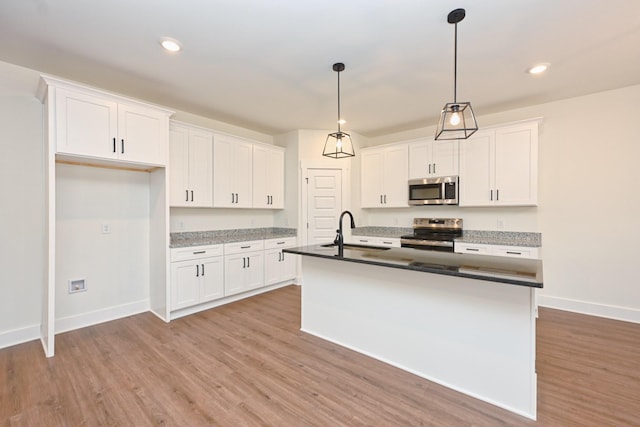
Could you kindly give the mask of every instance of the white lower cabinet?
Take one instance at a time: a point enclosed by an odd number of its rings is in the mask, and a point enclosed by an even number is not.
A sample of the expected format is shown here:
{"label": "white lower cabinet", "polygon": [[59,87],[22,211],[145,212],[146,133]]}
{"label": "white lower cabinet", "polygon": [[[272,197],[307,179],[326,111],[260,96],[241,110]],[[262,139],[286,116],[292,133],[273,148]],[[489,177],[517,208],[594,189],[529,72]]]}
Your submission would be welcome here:
{"label": "white lower cabinet", "polygon": [[177,310],[220,298],[224,296],[224,275],[222,251],[222,245],[214,245],[185,248],[171,249],[171,310]]}
{"label": "white lower cabinet", "polygon": [[271,239],[265,241],[265,274],[264,272],[265,285],[268,285],[281,282],[292,279],[296,276],[296,256],[282,252],[283,249],[296,246],[296,237],[279,239]]}
{"label": "white lower cabinet", "polygon": [[454,252],[459,253],[483,255],[488,255],[510,257],[534,259],[540,259],[540,247],[516,246],[496,245],[486,244],[464,243],[454,242]]}
{"label": "white lower cabinet", "polygon": [[264,286],[264,243],[261,239],[260,241],[253,241],[224,244],[225,273],[224,288],[224,295],[229,296]]}

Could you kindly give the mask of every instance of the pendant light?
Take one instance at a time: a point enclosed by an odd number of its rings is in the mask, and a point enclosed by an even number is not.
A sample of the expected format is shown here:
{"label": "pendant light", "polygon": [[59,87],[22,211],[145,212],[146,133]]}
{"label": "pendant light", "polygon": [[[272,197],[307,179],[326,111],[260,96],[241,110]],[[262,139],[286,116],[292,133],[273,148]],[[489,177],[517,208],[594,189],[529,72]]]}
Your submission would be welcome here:
{"label": "pendant light", "polygon": [[457,102],[457,24],[465,18],[465,10],[460,8],[452,11],[448,15],[447,22],[455,25],[454,40],[454,98],[452,103],[446,103],[441,112],[440,119],[436,130],[435,139],[440,140],[467,139],[478,130],[477,124],[470,102]]}
{"label": "pendant light", "polygon": [[355,156],[353,145],[350,135],[341,131],[340,125],[345,122],[341,119],[340,110],[340,73],[345,69],[345,65],[342,63],[335,63],[333,66],[333,70],[337,72],[338,76],[338,131],[328,135],[324,145],[323,156],[334,158],[342,158]]}

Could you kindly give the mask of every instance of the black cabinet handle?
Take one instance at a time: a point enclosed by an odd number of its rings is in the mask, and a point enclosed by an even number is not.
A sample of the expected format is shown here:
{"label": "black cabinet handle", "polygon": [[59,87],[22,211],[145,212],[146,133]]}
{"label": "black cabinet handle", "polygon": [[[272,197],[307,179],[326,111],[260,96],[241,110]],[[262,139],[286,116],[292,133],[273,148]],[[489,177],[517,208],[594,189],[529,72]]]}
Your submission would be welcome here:
{"label": "black cabinet handle", "polygon": [[281,252],[282,257],[282,261],[286,260],[285,259],[285,253],[283,252]]}
{"label": "black cabinet handle", "polygon": [[195,191],[191,190],[191,200],[193,203],[194,199],[194,192]]}
{"label": "black cabinet handle", "polygon": [[282,242],[277,242],[278,246],[279,245],[287,243],[284,241],[280,241]]}
{"label": "black cabinet handle", "polygon": [[522,253],[520,252],[510,251],[505,252],[508,254],[517,255],[522,255]]}
{"label": "black cabinet handle", "polygon": [[186,194],[186,198],[185,202],[186,200],[188,203],[189,199],[189,190],[185,190]]}
{"label": "black cabinet handle", "polygon": [[384,198],[384,204],[388,203],[387,202],[387,196],[385,193]]}
{"label": "black cabinet handle", "polygon": [[496,199],[498,202],[499,198],[499,190],[500,189],[496,190]]}
{"label": "black cabinet handle", "polygon": [[196,265],[196,277],[199,277],[199,267],[200,266]]}
{"label": "black cabinet handle", "polygon": [[203,254],[207,251],[203,250],[201,251],[197,251],[193,252],[194,256],[196,254]]}
{"label": "black cabinet handle", "polygon": [[433,167],[433,173],[436,174],[436,165],[434,162]]}
{"label": "black cabinet handle", "polygon": [[493,198],[493,190],[490,190],[490,199],[492,202]]}
{"label": "black cabinet handle", "polygon": [[428,167],[428,173],[431,174],[431,164],[429,164]]}
{"label": "black cabinet handle", "polygon": [[200,275],[204,276],[205,275],[205,271],[204,264],[201,264],[202,270],[202,274]]}
{"label": "black cabinet handle", "polygon": [[125,144],[124,139],[121,139],[121,153],[123,154],[125,150]]}
{"label": "black cabinet handle", "polygon": [[250,268],[250,257],[247,257],[247,268]]}
{"label": "black cabinet handle", "polygon": [[241,246],[241,249],[247,249],[251,247],[251,245],[246,245],[248,246]]}
{"label": "black cabinet handle", "polygon": [[476,248],[465,248],[466,251],[470,251],[477,252],[480,250]]}
{"label": "black cabinet handle", "polygon": [[113,152],[116,153],[116,139],[114,136],[113,141]]}
{"label": "black cabinet handle", "polygon": [[382,205],[383,201],[383,197],[384,196],[380,195],[380,202]]}
{"label": "black cabinet handle", "polygon": [[282,261],[281,260],[281,254],[283,253],[279,252],[278,255],[278,262]]}
{"label": "black cabinet handle", "polygon": [[243,268],[246,268],[246,257],[243,257]]}

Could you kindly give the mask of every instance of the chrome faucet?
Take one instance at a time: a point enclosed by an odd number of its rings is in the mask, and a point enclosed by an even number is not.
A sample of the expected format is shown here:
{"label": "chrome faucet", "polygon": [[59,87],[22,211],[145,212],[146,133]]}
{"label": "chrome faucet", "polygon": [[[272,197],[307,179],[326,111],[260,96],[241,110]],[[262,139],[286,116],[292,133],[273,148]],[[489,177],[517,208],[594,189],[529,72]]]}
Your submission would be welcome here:
{"label": "chrome faucet", "polygon": [[350,226],[352,229],[356,228],[354,218],[350,211],[346,210],[347,211],[342,212],[339,219],[339,228],[336,230],[337,234],[333,244],[338,244],[338,256],[343,256],[344,247],[343,230],[342,224],[344,215],[347,214],[349,215],[351,221]]}

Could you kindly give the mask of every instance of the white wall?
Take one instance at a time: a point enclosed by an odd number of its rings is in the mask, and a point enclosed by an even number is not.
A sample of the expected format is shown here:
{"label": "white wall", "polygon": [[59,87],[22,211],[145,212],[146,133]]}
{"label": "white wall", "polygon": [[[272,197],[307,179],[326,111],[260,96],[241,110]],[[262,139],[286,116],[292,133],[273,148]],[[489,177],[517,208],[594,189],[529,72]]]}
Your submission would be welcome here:
{"label": "white wall", "polygon": [[44,247],[44,193],[43,106],[34,96],[22,93],[16,85],[9,92],[11,96],[4,96],[6,92],[0,86],[0,127],[2,131],[0,165],[0,348],[19,342],[39,338],[39,332],[44,275],[45,254]]}
{"label": "white wall", "polygon": [[[497,219],[503,219],[507,231],[538,231],[542,233],[545,287],[540,293],[540,303],[548,306],[640,322],[640,295],[635,267],[638,257],[635,247],[640,239],[640,189],[640,169],[637,165],[640,154],[637,120],[640,85],[621,89],[479,117],[480,127],[539,117],[543,117],[539,135],[539,206],[530,208],[412,208],[392,210],[367,210],[369,225],[408,225],[412,216],[461,216],[467,229],[495,230]],[[433,126],[368,140],[371,146],[433,134]]]}
{"label": "white wall", "polygon": [[[117,313],[128,313],[146,311],[149,307],[149,210],[150,190],[149,173],[73,165],[58,164],[56,168],[56,331],[58,332],[94,323],[94,319],[118,317]],[[68,280],[86,279],[87,291],[68,294]],[[108,234],[102,233],[104,225],[108,225],[112,231]]]}

